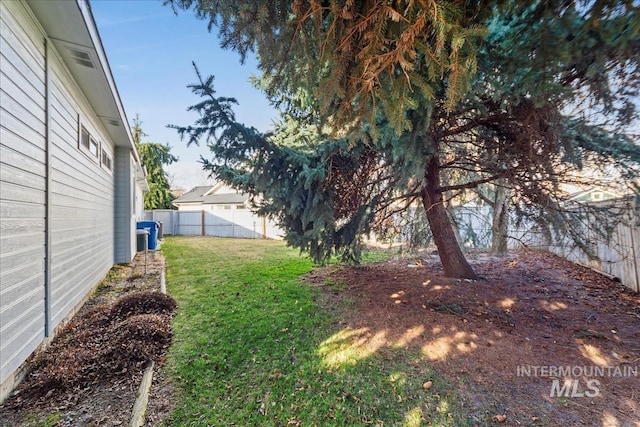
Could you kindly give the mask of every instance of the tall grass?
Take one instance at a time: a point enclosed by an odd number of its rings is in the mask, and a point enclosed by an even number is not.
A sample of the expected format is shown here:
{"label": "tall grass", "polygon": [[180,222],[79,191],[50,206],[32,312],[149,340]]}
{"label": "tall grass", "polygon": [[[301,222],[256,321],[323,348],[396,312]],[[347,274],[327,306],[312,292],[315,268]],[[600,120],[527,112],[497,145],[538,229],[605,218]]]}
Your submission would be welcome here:
{"label": "tall grass", "polygon": [[[279,241],[173,237],[168,239],[163,248],[168,264],[167,283],[169,292],[180,304],[174,322],[175,338],[169,357],[168,371],[180,389],[179,402],[168,423],[173,426],[238,426],[331,425],[341,426],[370,425],[465,425],[466,420],[456,402],[455,395],[420,359],[419,355],[398,348],[393,355],[361,354],[352,343],[357,334],[345,328],[339,321],[347,306],[327,306],[318,288],[302,283],[299,278],[312,269],[312,263]],[[424,379],[432,379],[437,393],[422,387]]]}

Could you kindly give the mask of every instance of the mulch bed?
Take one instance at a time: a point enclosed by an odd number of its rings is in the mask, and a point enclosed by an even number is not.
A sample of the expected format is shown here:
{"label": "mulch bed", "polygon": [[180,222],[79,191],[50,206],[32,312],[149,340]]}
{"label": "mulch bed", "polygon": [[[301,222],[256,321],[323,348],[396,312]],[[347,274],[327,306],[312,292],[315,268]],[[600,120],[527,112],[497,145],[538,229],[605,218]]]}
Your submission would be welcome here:
{"label": "mulch bed", "polygon": [[118,266],[90,299],[58,335],[45,351],[33,356],[28,363],[28,374],[11,396],[0,408],[0,426],[31,425],[71,425],[76,426],[127,425],[143,372],[151,360],[161,367],[172,338],[171,319],[176,309],[176,302],[170,297],[160,292],[160,273],[164,268],[164,259],[160,253],[149,253],[145,261],[144,255],[138,256],[130,266]]}
{"label": "mulch bed", "polygon": [[[640,296],[605,276],[545,252],[523,251],[504,258],[470,255],[470,261],[483,279],[476,281],[457,280],[443,277],[438,256],[425,255],[408,259],[404,258],[362,267],[317,270],[308,278],[336,298],[347,298],[355,304],[341,326],[360,332],[358,337],[369,352],[392,355],[399,347],[421,352],[424,366],[432,366],[444,379],[458,387],[463,405],[471,411],[477,425],[550,426],[558,425],[640,427],[640,376],[628,375],[634,372],[640,373]],[[568,396],[551,396],[551,387],[556,378],[544,371],[533,374],[536,369],[571,367],[587,368],[578,379],[580,388]],[[600,366],[619,367],[624,375],[589,373],[589,369]],[[589,397],[588,380],[597,380],[598,396]],[[327,279],[341,285],[338,289],[326,287]]]}

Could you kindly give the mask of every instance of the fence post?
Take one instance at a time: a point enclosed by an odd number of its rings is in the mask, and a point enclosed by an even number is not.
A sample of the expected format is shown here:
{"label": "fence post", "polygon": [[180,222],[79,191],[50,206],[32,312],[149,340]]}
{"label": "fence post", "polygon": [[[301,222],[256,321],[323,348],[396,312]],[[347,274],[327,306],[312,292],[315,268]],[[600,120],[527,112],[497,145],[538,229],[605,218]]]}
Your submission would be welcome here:
{"label": "fence post", "polygon": [[202,210],[201,211],[201,235],[204,236],[205,236],[205,213],[204,209]]}
{"label": "fence post", "polygon": [[179,216],[179,211],[172,211],[170,217],[170,222],[171,222],[170,226],[174,236],[177,235],[177,229],[176,222],[177,224],[176,217]]}
{"label": "fence post", "polygon": [[629,226],[630,230],[631,245],[631,249],[633,261],[633,266],[635,281],[635,291],[640,293],[640,278],[638,268],[637,259],[638,261],[637,254],[636,241],[634,237],[637,229],[636,207],[636,203],[634,200],[633,205],[630,209],[630,222]]}

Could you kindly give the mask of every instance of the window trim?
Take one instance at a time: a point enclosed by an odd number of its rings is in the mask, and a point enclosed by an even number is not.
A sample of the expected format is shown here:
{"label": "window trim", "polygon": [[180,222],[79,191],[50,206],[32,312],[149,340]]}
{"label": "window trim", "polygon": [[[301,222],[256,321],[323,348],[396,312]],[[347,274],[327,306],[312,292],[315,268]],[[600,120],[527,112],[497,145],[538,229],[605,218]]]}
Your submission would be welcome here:
{"label": "window trim", "polygon": [[100,162],[102,167],[106,170],[111,173],[113,170],[113,159],[111,155],[104,149],[104,144],[102,144],[100,151]]}
{"label": "window trim", "polygon": [[93,157],[97,159],[99,158],[100,152],[100,142],[97,140],[92,136],[90,136],[90,145],[89,154]]}
{"label": "window trim", "polygon": [[90,152],[90,145],[91,135],[84,125],[80,124],[79,137],[79,149],[88,153]]}
{"label": "window trim", "polygon": [[83,122],[79,113],[78,116],[78,150],[93,161],[99,165],[101,169],[112,175],[115,167],[112,153],[107,149],[108,145],[102,142],[90,132],[89,128]]}
{"label": "window trim", "polygon": [[100,164],[100,151],[101,145],[99,141],[94,137],[86,126],[82,122],[78,114],[78,149],[88,157],[94,161]]}

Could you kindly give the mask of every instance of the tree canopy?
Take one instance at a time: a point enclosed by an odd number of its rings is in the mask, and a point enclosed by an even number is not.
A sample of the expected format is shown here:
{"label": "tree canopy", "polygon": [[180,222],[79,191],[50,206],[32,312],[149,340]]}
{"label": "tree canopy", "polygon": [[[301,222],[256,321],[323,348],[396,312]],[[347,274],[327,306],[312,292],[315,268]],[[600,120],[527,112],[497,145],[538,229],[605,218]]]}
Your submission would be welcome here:
{"label": "tree canopy", "polygon": [[170,153],[170,147],[166,144],[162,144],[151,142],[142,142],[142,138],[146,136],[141,127],[142,123],[137,115],[133,120],[132,132],[137,151],[140,155],[142,163],[147,173],[147,181],[151,190],[145,194],[144,205],[144,209],[150,210],[157,209],[173,209],[172,202],[175,198],[170,190],[170,186],[167,175],[163,168],[164,165],[168,165],[178,160],[175,156]]}
{"label": "tree canopy", "polygon": [[[394,212],[414,200],[421,200],[447,276],[476,277],[461,252],[443,204],[455,194],[498,182],[517,193],[519,207],[537,214],[539,221],[557,218],[559,185],[587,163],[618,170],[618,177],[636,178],[640,151],[628,132],[635,119],[640,78],[640,14],[633,2],[602,1],[588,2],[557,1],[517,2],[340,1],[248,2],[173,0],[174,8],[189,8],[195,3],[196,13],[218,27],[223,46],[233,48],[243,56],[253,49],[260,59],[261,87],[285,112],[285,120],[272,135],[263,135],[234,121],[231,99],[216,97],[212,78],[199,77],[192,90],[205,99],[192,107],[202,117],[192,126],[176,128],[191,143],[208,143],[215,157],[204,161],[205,166],[224,180],[251,192],[266,194],[261,209],[278,217],[287,230],[289,243],[309,249],[318,259],[336,250],[357,255],[358,237],[377,225],[383,227]],[[308,142],[292,146],[286,142],[294,139]]]}
{"label": "tree canopy", "polygon": [[[197,16],[208,21],[210,30],[217,26],[222,46],[238,51],[243,61],[248,52],[257,52],[261,71],[266,80],[265,89],[283,107],[299,111],[311,108],[341,133],[350,130],[359,133],[362,123],[373,123],[381,104],[398,132],[409,126],[402,116],[402,112],[415,106],[417,97],[434,100],[440,96],[436,92],[442,78],[449,80],[444,93],[446,107],[451,107],[464,94],[466,86],[476,67],[475,52],[485,30],[477,24],[479,17],[486,15],[488,2],[444,1],[310,1],[260,1],[168,0],[175,10],[194,8]],[[303,99],[299,96],[301,89],[309,95]]]}

